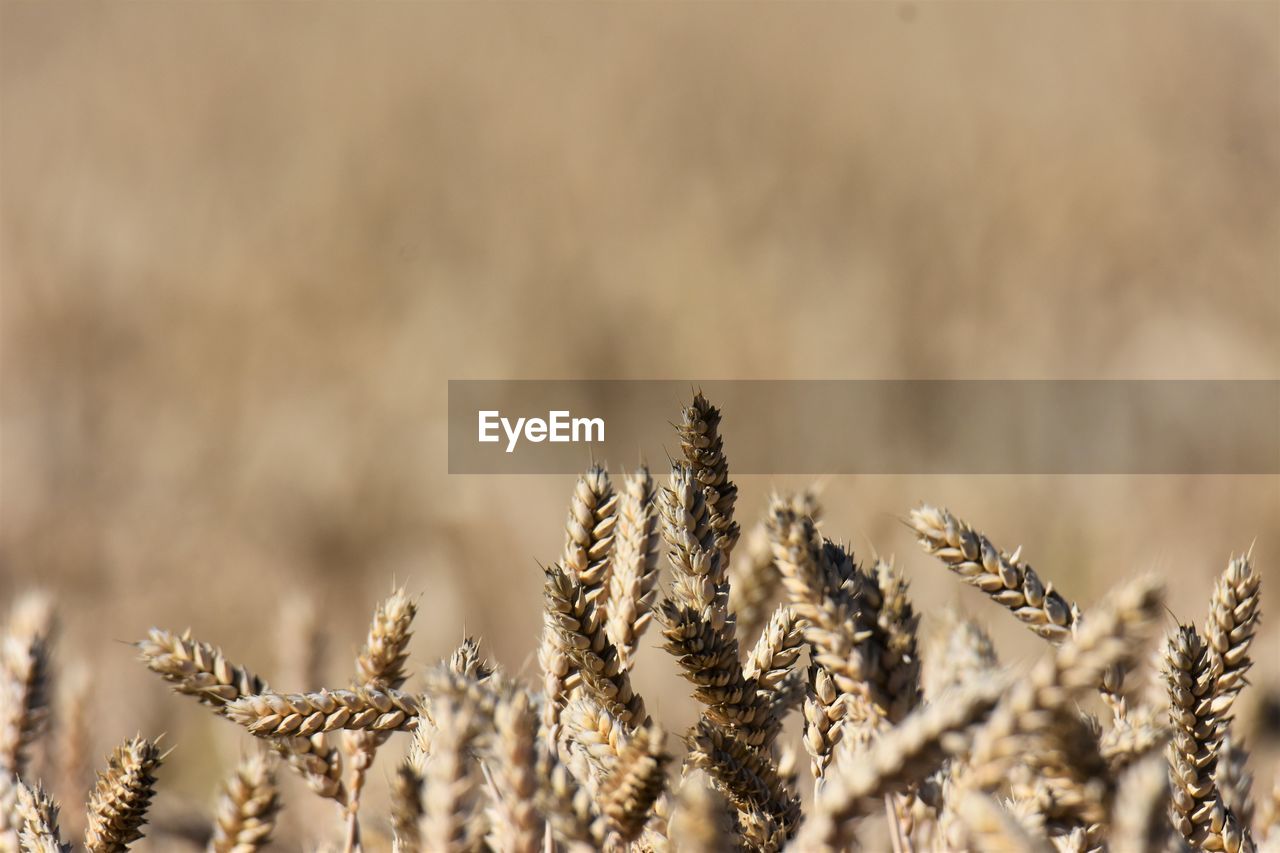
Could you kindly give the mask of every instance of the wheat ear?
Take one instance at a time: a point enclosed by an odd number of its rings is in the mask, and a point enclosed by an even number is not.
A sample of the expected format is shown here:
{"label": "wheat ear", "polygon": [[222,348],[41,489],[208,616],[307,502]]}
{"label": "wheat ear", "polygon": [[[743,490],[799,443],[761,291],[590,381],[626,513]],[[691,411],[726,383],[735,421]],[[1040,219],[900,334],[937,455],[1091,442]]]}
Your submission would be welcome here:
{"label": "wheat ear", "polygon": [[1106,819],[1106,807],[1110,794],[1110,774],[1094,733],[1074,714],[1073,700],[1088,689],[1096,686],[1103,672],[1112,667],[1130,665],[1140,649],[1141,640],[1153,629],[1163,604],[1163,589],[1154,578],[1144,577],[1130,582],[1111,594],[1104,605],[1091,612],[1076,635],[1035,666],[1027,678],[1017,683],[976,739],[961,789],[990,790],[1004,783],[1011,768],[1024,761],[1053,794],[1055,806],[1064,818],[1078,820],[1095,832]]}
{"label": "wheat ear", "polygon": [[381,690],[360,688],[353,690],[322,691],[304,694],[264,693],[239,699],[226,705],[226,713],[229,719],[245,727],[251,734],[266,738],[307,738],[316,734],[342,730],[375,732],[410,731],[416,727],[422,712],[416,696],[396,690]]}
{"label": "wheat ear", "polygon": [[758,691],[770,694],[782,687],[793,671],[804,645],[803,629],[799,619],[793,609],[786,605],[778,605],[743,664],[743,674],[747,679],[755,682]]}
{"label": "wheat ear", "polygon": [[16,795],[17,799],[16,810],[20,828],[19,841],[23,853],[70,853],[72,846],[62,842],[59,829],[57,805],[41,786],[30,787],[18,781]]}
{"label": "wheat ear", "polygon": [[[772,530],[768,522],[770,516],[768,510],[765,516],[753,526],[745,541],[745,558],[730,563],[729,570],[731,580],[730,609],[735,614],[739,633],[745,637],[754,636],[760,632],[770,617],[781,583],[781,577],[775,564],[771,539]],[[780,503],[791,506],[798,515],[813,518],[816,524],[820,521],[821,511],[816,489],[808,489],[797,494],[770,495],[768,508]]]}
{"label": "wheat ear", "polygon": [[953,690],[933,704],[919,708],[894,727],[884,730],[865,752],[847,751],[834,762],[807,818],[794,842],[798,849],[808,851],[833,851],[853,843],[854,821],[881,805],[884,796],[919,782],[939,767],[948,756],[966,749],[969,741],[968,730],[986,719],[998,701],[1004,685],[997,679]]}
{"label": "wheat ear", "polygon": [[719,567],[721,571],[727,570],[730,555],[740,535],[738,524],[734,520],[734,512],[737,496],[737,487],[729,478],[728,466],[719,429],[721,418],[720,410],[708,402],[699,391],[690,405],[683,408],[681,423],[677,426],[683,456],[694,481],[704,493],[709,510],[708,522],[721,557]]}
{"label": "wheat ear", "polygon": [[626,669],[632,668],[637,645],[651,619],[658,575],[659,541],[653,480],[647,467],[642,466],[634,475],[627,477],[622,493],[619,497],[613,559],[608,585],[607,628],[609,638],[617,649],[621,665]]}
{"label": "wheat ear", "polygon": [[1252,664],[1249,651],[1260,617],[1260,578],[1253,570],[1249,555],[1231,558],[1226,569],[1216,583],[1203,635],[1207,643],[1210,666],[1214,673],[1215,713],[1223,723],[1228,722],[1232,703],[1246,682],[1246,675]]}
{"label": "wheat ear", "polygon": [[[355,660],[355,674],[352,684],[357,691],[397,691],[407,679],[405,668],[417,605],[402,586],[376,607],[364,644]],[[366,774],[393,724],[384,716],[380,724],[363,731],[351,731],[344,737],[343,744],[348,761],[349,774],[346,787],[348,815],[348,848],[357,847],[359,837],[359,808]],[[298,734],[307,736],[316,732],[304,731]],[[363,727],[341,726],[350,729]]]}
{"label": "wheat ear", "polygon": [[769,754],[753,746],[732,730],[714,724],[704,718],[697,723],[688,736],[690,766],[706,772],[737,811],[737,818],[740,828],[751,844],[775,849],[792,834],[800,819],[800,801],[789,788]]}
{"label": "wheat ear", "polygon": [[425,813],[424,799],[426,782],[426,766],[429,759],[431,739],[431,726],[421,725],[414,732],[409,749],[390,780],[392,834],[394,853],[418,853],[421,849],[421,822]]}
{"label": "wheat ear", "polygon": [[279,794],[272,765],[263,755],[252,753],[241,760],[234,772],[223,783],[216,808],[213,835],[208,848],[211,853],[252,853],[267,844],[274,829],[280,806]]}
{"label": "wheat ear", "polygon": [[23,777],[27,768],[28,750],[48,726],[49,654],[54,619],[51,601],[42,593],[29,593],[20,597],[13,606],[0,654],[0,774]]}
{"label": "wheat ear", "polygon": [[[916,651],[916,618],[905,593],[905,584],[889,564],[878,564],[869,575],[858,568],[844,548],[820,538],[812,519],[796,515],[790,507],[775,505],[771,523],[776,530],[775,557],[793,607],[805,624],[804,635],[812,649],[812,659],[829,674],[841,701],[826,704],[826,713],[843,715],[829,727],[834,737],[851,726],[864,743],[881,724],[900,721],[919,701],[919,663]],[[808,722],[818,721],[817,711],[812,700],[806,707]],[[815,770],[821,769],[822,759],[816,755]]]}
{"label": "wheat ear", "polygon": [[677,804],[671,819],[670,835],[679,839],[679,853],[720,853],[739,849],[736,833],[736,823],[727,800],[711,783],[703,772],[695,772],[686,776],[678,791]]}
{"label": "wheat ear", "polygon": [[[594,465],[578,479],[571,497],[560,569],[582,591],[581,603],[595,602],[607,592],[618,502],[607,473],[602,467]],[[538,654],[544,682],[543,728],[549,749],[555,749],[559,731],[559,714],[568,697],[567,678],[571,675],[573,666],[559,620],[565,613],[557,608],[565,602],[545,598],[544,627]],[[606,602],[601,601],[597,617],[604,632]]]}
{"label": "wheat ear", "polygon": [[439,697],[431,704],[435,732],[425,770],[425,799],[419,832],[424,850],[446,853],[468,853],[482,849],[483,832],[480,768],[470,753],[478,731],[478,717],[467,703],[452,697]]}
{"label": "wheat ear", "polygon": [[[193,640],[189,632],[179,636],[153,627],[145,639],[136,644],[144,664],[172,686],[175,692],[193,697],[222,716],[226,716],[226,705],[243,697],[266,692],[269,688],[263,680],[245,668],[229,661],[218,647]],[[346,792],[341,780],[341,760],[338,750],[327,745],[322,738],[292,738],[273,741],[271,745],[318,795],[345,803]]]}
{"label": "wheat ear", "polygon": [[116,748],[110,757],[107,768],[100,772],[89,800],[85,846],[89,853],[122,853],[135,841],[143,837],[142,828],[146,822],[146,814],[154,793],[155,772],[163,760],[156,743],[137,737]]}
{"label": "wheat ear", "polygon": [[1111,836],[1111,849],[1144,853],[1164,853],[1168,848],[1170,829],[1167,810],[1170,793],[1169,777],[1165,761],[1160,756],[1149,756],[1131,766],[1118,780]]}
{"label": "wheat ear", "polygon": [[665,787],[665,769],[670,757],[665,748],[665,734],[658,726],[649,725],[636,733],[620,750],[612,768],[600,786],[601,810],[614,842],[625,845],[638,837],[649,817],[652,808]]}
{"label": "wheat ear", "polygon": [[516,853],[536,853],[543,845],[544,821],[535,806],[538,782],[536,763],[536,721],[529,694],[521,689],[499,700],[494,713],[495,733],[491,766],[497,797],[493,807],[490,822],[494,839],[494,849]]}
{"label": "wheat ear", "polygon": [[756,746],[771,740],[779,723],[768,691],[760,691],[756,677],[747,677],[742,668],[733,617],[728,612],[729,586],[723,567],[722,537],[713,525],[715,518],[708,499],[714,496],[713,490],[699,487],[695,467],[686,461],[673,466],[670,485],[662,491],[660,502],[663,535],[668,544],[672,578],[670,589],[659,610],[665,649],[676,658],[683,676],[694,685],[694,696],[706,706],[705,717],[716,725],[734,728],[739,736]]}
{"label": "wheat ear", "polygon": [[[58,725],[55,732],[58,738],[57,759],[58,789],[65,800],[72,797],[79,799],[92,781],[90,760],[91,744],[90,738],[92,690],[92,683],[88,668],[77,662],[63,670],[59,680],[58,703]],[[67,833],[73,836],[80,827],[68,826]]]}
{"label": "wheat ear", "polygon": [[981,590],[996,603],[1007,609],[1037,634],[1055,643],[1069,639],[1078,610],[1054,590],[1051,584],[1044,584],[1032,568],[1019,560],[1019,553],[1007,554],[996,547],[984,536],[946,510],[926,505],[911,511],[909,521],[925,551],[938,558],[967,583]]}
{"label": "wheat ear", "polygon": [[1032,834],[1017,818],[990,796],[972,791],[963,795],[956,807],[956,811],[965,824],[970,841],[978,853],[1009,853],[1014,850],[1020,853],[1053,853],[1054,847],[1045,840]]}
{"label": "wheat ear", "polygon": [[[583,687],[598,701],[631,725],[640,725],[647,719],[643,700],[632,688],[629,672],[622,664],[616,648],[608,638],[603,614],[586,589],[571,573],[558,565],[545,568],[546,581],[544,588],[544,619],[547,629],[555,635],[557,648],[569,664],[568,675],[558,683],[564,688]],[[552,723],[558,731],[560,714],[557,710]],[[544,726],[548,725],[548,716],[544,707]],[[549,748],[555,748],[555,740],[549,740]],[[549,695],[545,702],[553,702]]]}
{"label": "wheat ear", "polygon": [[1247,832],[1224,806],[1214,781],[1222,728],[1216,713],[1215,698],[1216,674],[1207,644],[1193,626],[1183,626],[1170,638],[1165,655],[1165,675],[1169,693],[1173,737],[1169,752],[1172,791],[1170,815],[1175,829],[1188,843],[1212,850],[1226,850],[1232,853],[1250,846]]}
{"label": "wheat ear", "polygon": [[951,688],[991,674],[999,669],[999,661],[990,637],[982,626],[973,619],[961,617],[949,611],[945,617],[948,624],[946,633],[933,649],[930,655],[925,656],[922,677],[925,695],[931,700]]}
{"label": "wheat ear", "polygon": [[1224,735],[1220,745],[1215,777],[1215,783],[1220,793],[1225,807],[1231,812],[1242,827],[1252,827],[1254,823],[1255,811],[1252,798],[1253,776],[1247,765],[1249,754],[1243,743],[1231,735],[1229,729]]}

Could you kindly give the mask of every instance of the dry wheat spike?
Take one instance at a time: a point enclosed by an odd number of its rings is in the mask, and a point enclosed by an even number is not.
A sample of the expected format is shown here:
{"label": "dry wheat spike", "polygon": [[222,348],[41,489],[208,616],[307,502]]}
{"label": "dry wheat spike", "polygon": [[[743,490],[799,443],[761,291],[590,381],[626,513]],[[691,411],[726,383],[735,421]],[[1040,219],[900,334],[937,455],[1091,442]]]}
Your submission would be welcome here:
{"label": "dry wheat spike", "polygon": [[253,853],[267,844],[274,829],[280,803],[273,766],[267,758],[257,753],[251,753],[240,761],[234,772],[223,783],[216,808],[213,835],[209,844],[209,853]]}
{"label": "dry wheat spike", "polygon": [[[227,704],[242,697],[263,693],[269,690],[265,682],[250,671],[229,661],[219,648],[193,639],[188,632],[180,636],[153,627],[145,639],[136,644],[140,658],[147,667],[171,685],[175,692],[191,696],[225,717]],[[347,793],[341,779],[341,760],[339,751],[318,738],[279,739],[271,745],[318,795],[344,803]]]}
{"label": "dry wheat spike", "polygon": [[995,602],[1006,608],[1037,634],[1053,642],[1062,642],[1070,636],[1078,610],[1054,590],[1051,584],[1044,584],[1031,567],[1020,561],[1018,552],[1007,554],[996,547],[984,536],[946,510],[925,505],[912,510],[909,521],[925,550],[939,559],[967,583],[981,590]]}
{"label": "dry wheat spike", "polygon": [[20,823],[20,845],[24,853],[70,853],[72,846],[61,841],[58,819],[59,808],[40,784],[32,788],[18,781],[17,786],[17,813]]}
{"label": "dry wheat spike", "polygon": [[107,768],[100,772],[89,801],[85,846],[89,853],[122,853],[135,841],[143,837],[142,828],[146,822],[146,815],[154,793],[155,773],[164,758],[154,742],[137,737],[116,748],[110,757]]}
{"label": "dry wheat spike", "polygon": [[609,638],[616,648],[623,669],[631,669],[638,643],[651,620],[658,576],[659,545],[654,482],[647,467],[641,466],[635,474],[627,477],[618,504],[612,563],[608,586],[607,629]]}

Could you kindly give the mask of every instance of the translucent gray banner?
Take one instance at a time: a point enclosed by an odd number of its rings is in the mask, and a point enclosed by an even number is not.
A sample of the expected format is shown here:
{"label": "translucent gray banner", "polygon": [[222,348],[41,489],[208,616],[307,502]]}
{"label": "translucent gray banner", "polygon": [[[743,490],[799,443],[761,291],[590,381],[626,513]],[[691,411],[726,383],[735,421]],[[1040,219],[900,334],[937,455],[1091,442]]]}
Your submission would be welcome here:
{"label": "translucent gray banner", "polygon": [[722,411],[727,455],[736,474],[1280,474],[1280,381],[968,381],[832,380],[776,381],[450,380],[449,385],[449,472],[455,474],[550,474],[579,472],[590,460],[629,466],[643,459],[659,469],[678,448],[672,424],[679,420],[681,407],[698,388]]}

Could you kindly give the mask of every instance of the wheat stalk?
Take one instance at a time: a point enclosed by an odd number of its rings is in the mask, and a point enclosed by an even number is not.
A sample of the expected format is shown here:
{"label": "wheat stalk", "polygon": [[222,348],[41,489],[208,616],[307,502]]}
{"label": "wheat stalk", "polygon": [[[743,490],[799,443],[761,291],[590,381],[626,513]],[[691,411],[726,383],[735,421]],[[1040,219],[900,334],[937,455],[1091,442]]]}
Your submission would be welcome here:
{"label": "wheat stalk", "polygon": [[154,793],[155,773],[163,758],[156,743],[137,737],[116,748],[109,758],[107,769],[100,772],[89,800],[85,846],[89,853],[122,853],[135,841],[142,837],[148,809]]}

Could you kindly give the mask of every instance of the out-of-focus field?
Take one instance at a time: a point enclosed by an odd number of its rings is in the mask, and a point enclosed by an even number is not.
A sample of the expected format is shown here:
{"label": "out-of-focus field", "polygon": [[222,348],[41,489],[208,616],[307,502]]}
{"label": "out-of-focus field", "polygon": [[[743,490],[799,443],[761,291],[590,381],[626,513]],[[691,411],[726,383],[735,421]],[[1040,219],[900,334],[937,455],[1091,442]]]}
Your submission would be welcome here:
{"label": "out-of-focus field", "polygon": [[[533,670],[542,562],[557,557],[571,478],[447,476],[444,420],[447,378],[1280,378],[1280,8],[1275,3],[851,4],[5,4],[0,9],[0,597],[36,585],[55,592],[64,613],[60,657],[90,662],[104,706],[94,725],[97,752],[141,728],[177,746],[161,784],[161,811],[203,801],[243,740],[143,671],[126,645],[153,624],[193,631],[270,677],[279,660],[281,603],[313,595],[327,615],[332,683],[344,684],[372,604],[398,580],[423,594],[414,657],[425,664],[474,632],[506,667]],[[1265,582],[1256,683],[1280,680],[1273,615],[1280,612],[1280,484],[1275,477],[914,477],[834,478],[825,485],[827,529],[862,552],[896,553],[926,614],[955,603],[991,623],[1013,663],[1041,651],[1014,622],[965,590],[914,545],[899,518],[919,500],[945,504],[1030,560],[1069,597],[1091,602],[1118,578],[1150,569],[1168,577],[1175,617],[1201,621],[1215,574],[1251,543]],[[650,648],[641,661],[637,685],[674,730],[692,713],[671,661]],[[739,506],[752,518],[771,488],[802,485],[791,479],[745,478]],[[1265,791],[1271,763],[1263,748],[1256,769]],[[733,411],[724,423],[732,463]]]}

